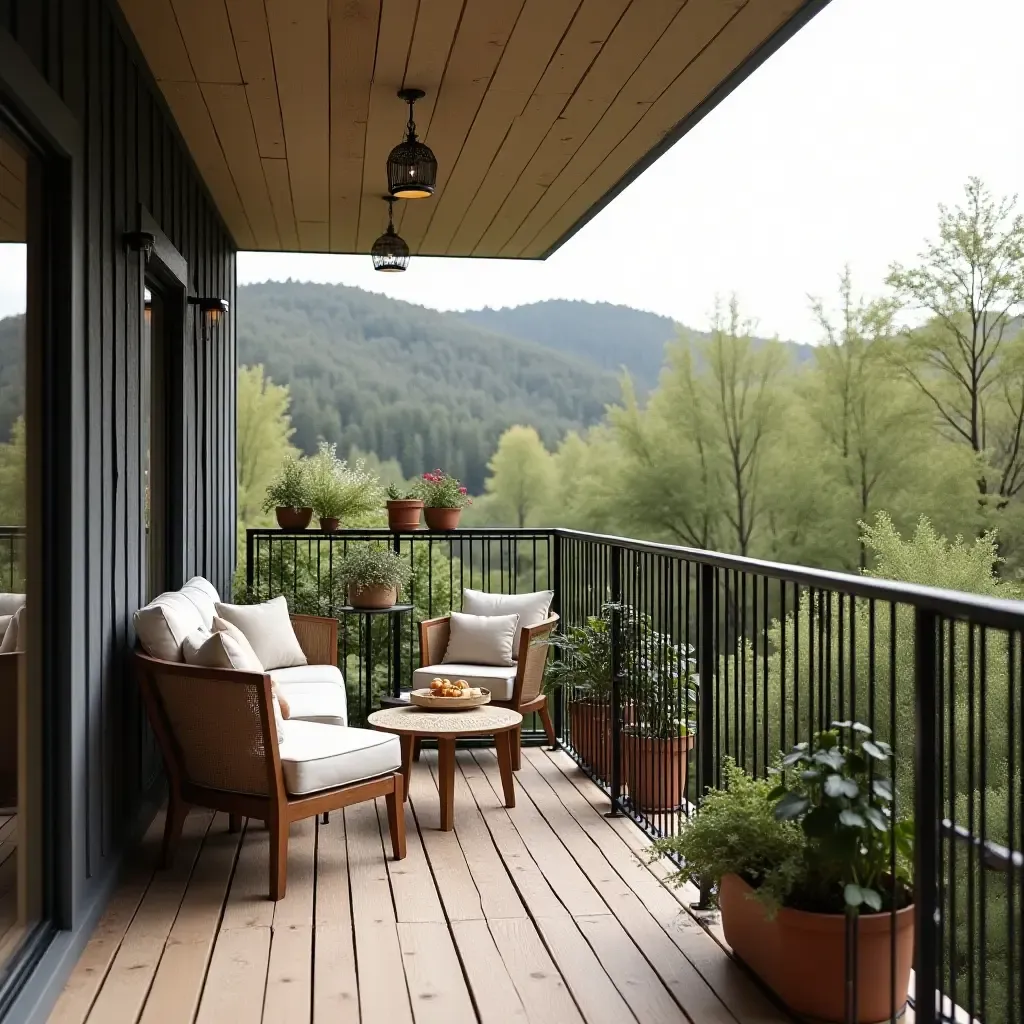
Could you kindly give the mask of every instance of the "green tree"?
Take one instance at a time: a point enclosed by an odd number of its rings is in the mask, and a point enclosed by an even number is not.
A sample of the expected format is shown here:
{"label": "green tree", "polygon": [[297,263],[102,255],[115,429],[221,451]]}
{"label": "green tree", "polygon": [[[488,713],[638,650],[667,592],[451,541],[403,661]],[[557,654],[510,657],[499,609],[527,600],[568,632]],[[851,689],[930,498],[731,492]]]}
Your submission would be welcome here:
{"label": "green tree", "polygon": [[25,492],[26,436],[24,417],[19,415],[15,420],[11,429],[10,442],[0,445],[0,525],[17,526],[25,526]]}
{"label": "green tree", "polygon": [[265,375],[263,365],[240,367],[237,378],[237,453],[238,513],[243,526],[257,525],[265,491],[287,455],[296,451],[289,441],[293,433],[289,413],[289,388],[285,385],[278,385]]}
{"label": "green tree", "polygon": [[522,528],[528,524],[537,525],[538,514],[549,502],[554,479],[551,453],[545,447],[536,429],[524,426],[512,426],[502,434],[495,452],[488,464],[490,475],[484,482],[488,505],[495,520]]}
{"label": "green tree", "polygon": [[971,177],[965,187],[965,203],[951,210],[940,204],[938,238],[927,242],[914,267],[892,264],[887,280],[902,306],[927,314],[930,320],[923,327],[906,330],[904,344],[894,352],[900,368],[930,402],[944,435],[968,445],[979,458],[978,489],[983,498],[994,494],[997,508],[1024,489],[1024,344],[1016,318],[1024,309],[1024,216],[1016,211],[1016,196],[995,199],[979,179]]}

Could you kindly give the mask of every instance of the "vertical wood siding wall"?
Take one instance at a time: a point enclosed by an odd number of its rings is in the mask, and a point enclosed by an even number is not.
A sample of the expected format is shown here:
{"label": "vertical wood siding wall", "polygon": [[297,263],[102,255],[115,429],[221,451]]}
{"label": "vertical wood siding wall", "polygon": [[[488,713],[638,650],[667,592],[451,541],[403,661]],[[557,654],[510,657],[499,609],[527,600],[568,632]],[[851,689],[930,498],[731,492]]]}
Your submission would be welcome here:
{"label": "vertical wood siding wall", "polygon": [[[85,848],[84,878],[75,880],[75,890],[83,903],[119,848],[125,826],[134,817],[144,789],[157,775],[159,762],[142,717],[126,654],[133,641],[132,612],[143,603],[145,537],[142,505],[141,283],[139,257],[125,250],[123,234],[137,228],[138,204],[142,202],[187,262],[191,294],[223,296],[235,301],[235,249],[130,42],[121,36],[121,21],[104,0],[0,0],[0,25],[11,34],[80,123],[84,143],[82,260],[85,316],[84,424],[86,523],[68,525],[85,531],[84,593],[79,595],[86,662],[75,682],[84,688],[86,763],[77,784],[86,809],[86,835],[70,837]],[[204,575],[227,595],[234,561],[235,484],[234,479],[235,359],[233,316],[205,342],[190,314],[183,339],[167,339],[172,358],[180,359],[184,374],[184,448],[183,564],[170,571]]]}

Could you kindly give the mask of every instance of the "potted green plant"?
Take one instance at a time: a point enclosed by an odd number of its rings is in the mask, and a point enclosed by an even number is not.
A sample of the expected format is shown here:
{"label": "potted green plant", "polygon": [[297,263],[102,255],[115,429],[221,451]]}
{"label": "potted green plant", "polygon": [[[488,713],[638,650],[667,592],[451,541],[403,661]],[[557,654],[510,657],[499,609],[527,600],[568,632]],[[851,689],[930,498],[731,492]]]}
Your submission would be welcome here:
{"label": "potted green plant", "polygon": [[420,526],[420,514],[424,507],[424,502],[421,498],[412,493],[403,494],[396,485],[392,484],[387,488],[387,500],[386,505],[388,517],[388,528],[393,531],[407,531],[418,530]]}
{"label": "potted green plant", "polygon": [[860,723],[838,722],[808,743],[799,744],[781,763],[781,783],[752,779],[728,759],[724,766],[725,788],[709,791],[696,815],[673,837],[656,842],[653,856],[671,854],[686,865],[671,880],[680,885],[694,874],[716,886],[726,942],[793,1011],[800,1016],[839,1024],[847,1019],[847,934],[856,942],[856,1024],[900,1017],[906,1004],[914,948],[913,907],[909,868],[913,855],[913,823],[894,820],[888,766],[893,751]]}
{"label": "potted green plant", "polygon": [[424,505],[424,516],[428,530],[451,530],[457,528],[462,508],[472,503],[466,487],[462,486],[458,479],[439,469],[432,472],[425,472],[418,483],[417,492]]}
{"label": "potted green plant", "polygon": [[391,548],[372,544],[352,547],[341,561],[338,571],[339,584],[346,589],[348,602],[354,608],[373,609],[388,608],[395,604],[399,593],[410,582],[411,572],[410,564]]}
{"label": "potted green plant", "polygon": [[606,780],[610,777],[612,755],[611,694],[612,682],[611,637],[608,613],[604,611],[601,616],[589,616],[583,625],[570,627],[551,636],[550,642],[558,657],[547,665],[545,684],[548,689],[560,686],[566,690],[570,743],[580,759],[600,778]]}
{"label": "potted green plant", "polygon": [[308,460],[311,504],[319,518],[321,530],[330,532],[337,531],[342,519],[350,520],[378,511],[383,501],[383,490],[378,477],[365,469],[365,461],[359,460],[352,466],[336,456],[336,445],[320,442],[317,453]]}
{"label": "potted green plant", "polygon": [[313,514],[311,502],[310,482],[307,460],[299,456],[291,455],[285,459],[277,476],[268,487],[262,510],[267,513],[274,511],[280,528],[284,530],[303,530],[308,527]]}
{"label": "potted green plant", "polygon": [[643,813],[674,810],[680,806],[686,795],[689,750],[693,747],[697,700],[696,677],[691,671],[691,649],[654,629],[649,615],[635,614],[628,607],[623,614],[624,647],[626,655],[626,692],[632,707],[632,719],[622,727],[622,779],[634,808]]}

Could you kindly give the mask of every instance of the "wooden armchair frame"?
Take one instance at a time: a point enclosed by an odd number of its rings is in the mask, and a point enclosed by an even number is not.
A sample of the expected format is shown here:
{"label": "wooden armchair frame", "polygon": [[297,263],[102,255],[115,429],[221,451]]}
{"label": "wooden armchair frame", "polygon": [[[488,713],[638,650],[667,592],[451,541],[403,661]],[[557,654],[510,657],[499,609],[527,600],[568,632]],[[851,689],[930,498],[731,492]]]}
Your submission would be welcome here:
{"label": "wooden armchair frame", "polygon": [[[491,704],[517,711],[524,715],[536,712],[541,719],[548,741],[552,747],[557,746],[557,739],[548,709],[547,695],[543,691],[543,676],[549,652],[548,640],[559,620],[557,613],[552,613],[543,622],[521,629],[516,668],[516,674],[511,700],[492,700]],[[450,637],[450,615],[420,622],[420,666],[441,665]],[[521,726],[516,730],[513,745],[513,770],[519,770],[521,763]]]}
{"label": "wooden armchair frame", "polygon": [[[243,816],[264,821],[271,834],[269,874],[270,899],[279,901],[286,894],[289,825],[293,822],[384,795],[386,802],[393,856],[398,861],[407,855],[403,806],[403,779],[400,769],[374,778],[303,796],[290,796],[286,790],[273,711],[270,675],[223,669],[213,669],[154,659],[137,648],[134,653],[140,687],[149,719],[162,753],[170,786],[162,852],[164,867],[172,862],[190,806],[201,806],[229,813],[229,829],[238,831]],[[248,688],[257,697],[266,779],[266,793],[243,792],[200,785],[189,779],[183,752],[154,679],[158,677],[183,677]],[[299,642],[311,663],[329,650],[333,664],[337,648],[337,620],[297,615],[292,617]]]}

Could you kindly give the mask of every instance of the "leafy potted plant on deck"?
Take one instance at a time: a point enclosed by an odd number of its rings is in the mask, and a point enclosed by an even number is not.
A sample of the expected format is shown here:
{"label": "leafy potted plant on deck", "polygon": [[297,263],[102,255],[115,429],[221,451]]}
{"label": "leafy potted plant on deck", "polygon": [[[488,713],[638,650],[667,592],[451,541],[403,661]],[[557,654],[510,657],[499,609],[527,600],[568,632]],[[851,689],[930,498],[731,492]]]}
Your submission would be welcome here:
{"label": "leafy potted plant on deck", "polygon": [[310,480],[307,461],[300,456],[290,455],[284,461],[277,476],[268,487],[263,509],[266,513],[275,512],[279,527],[283,530],[303,530],[308,527],[314,511],[311,504]]}
{"label": "leafy potted plant on deck", "polygon": [[906,1005],[914,943],[912,894],[909,869],[913,854],[912,823],[894,820],[888,766],[893,752],[861,723],[841,722],[796,747],[782,762],[782,783],[753,779],[727,758],[724,769],[726,788],[708,792],[699,811],[676,836],[656,842],[653,856],[671,854],[685,863],[673,880],[680,885],[693,874],[716,885],[725,938],[734,951],[797,1015],[838,1024],[846,1019],[846,939],[849,923],[856,942],[856,1024],[896,1018]]}
{"label": "leafy potted plant on deck", "polygon": [[429,530],[451,530],[457,528],[462,508],[472,503],[466,488],[460,484],[459,480],[439,469],[432,472],[425,472],[418,483],[417,490],[424,503],[424,517]]}
{"label": "leafy potted plant on deck", "polygon": [[411,572],[410,564],[391,548],[372,544],[354,546],[342,559],[338,571],[338,581],[347,591],[348,602],[353,608],[374,609],[389,608],[395,604],[399,593],[410,582]]}
{"label": "leafy potted plant on deck", "polygon": [[550,643],[559,656],[547,666],[545,683],[548,688],[562,686],[566,689],[570,743],[581,760],[600,778],[607,781],[611,773],[612,731],[611,706],[612,678],[611,641],[609,614],[606,608],[600,616],[589,616],[583,625],[570,627],[551,636]]}
{"label": "leafy potted plant on deck", "polygon": [[352,466],[336,456],[336,445],[320,442],[317,453],[308,460],[311,504],[319,518],[321,529],[330,532],[337,531],[342,519],[352,519],[378,511],[383,500],[383,493],[378,477],[364,468],[364,460],[359,460]]}
{"label": "leafy potted plant on deck", "polygon": [[388,517],[388,528],[394,532],[418,530],[420,526],[420,514],[424,507],[424,501],[413,493],[404,494],[396,485],[392,484],[387,488],[387,500],[386,505]]}
{"label": "leafy potted plant on deck", "polygon": [[624,616],[624,645],[626,653],[626,693],[632,708],[632,719],[622,727],[622,778],[634,808],[643,813],[672,810],[679,807],[685,798],[689,750],[693,747],[697,700],[696,677],[691,674],[691,649],[654,629],[650,615],[630,613]]}

